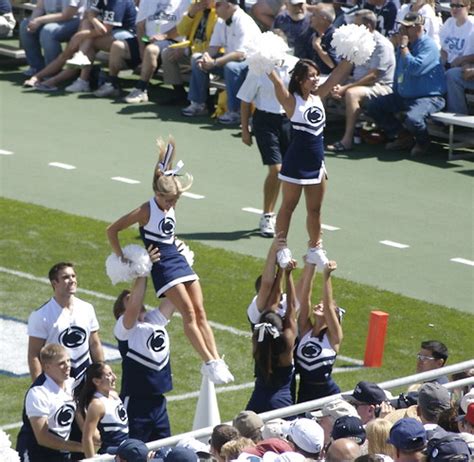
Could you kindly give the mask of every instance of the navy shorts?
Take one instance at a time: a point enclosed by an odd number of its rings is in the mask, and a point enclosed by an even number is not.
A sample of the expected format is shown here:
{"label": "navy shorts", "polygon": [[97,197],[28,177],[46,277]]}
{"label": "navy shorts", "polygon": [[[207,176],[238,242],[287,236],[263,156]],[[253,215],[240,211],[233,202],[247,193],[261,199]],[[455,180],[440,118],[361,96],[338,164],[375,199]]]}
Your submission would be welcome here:
{"label": "navy shorts", "polygon": [[285,153],[290,143],[291,131],[291,124],[288,118],[284,115],[274,114],[256,109],[253,115],[253,131],[262,159],[263,165],[270,165],[281,164]]}

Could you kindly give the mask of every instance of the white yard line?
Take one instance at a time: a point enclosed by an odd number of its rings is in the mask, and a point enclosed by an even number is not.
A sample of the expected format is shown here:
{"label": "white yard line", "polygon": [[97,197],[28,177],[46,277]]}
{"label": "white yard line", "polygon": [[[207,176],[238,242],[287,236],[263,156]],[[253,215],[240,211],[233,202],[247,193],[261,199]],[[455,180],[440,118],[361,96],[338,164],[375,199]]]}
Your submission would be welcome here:
{"label": "white yard line", "polygon": [[206,198],[205,197],[205,196],[193,193],[187,192],[183,192],[182,195],[189,198],[198,200]]}
{"label": "white yard line", "polygon": [[5,156],[13,155],[14,153],[10,151],[6,150],[0,149],[0,155],[7,155]]}
{"label": "white yard line", "polygon": [[48,165],[52,167],[60,168],[66,170],[72,170],[76,169],[76,166],[59,162],[50,162]]}
{"label": "white yard line", "polygon": [[472,266],[474,266],[474,261],[466,259],[459,257],[454,258],[450,259],[450,261],[467,265]]}
{"label": "white yard line", "polygon": [[112,180],[125,183],[128,184],[140,184],[140,181],[124,177],[116,176],[118,177],[111,177]]}
{"label": "white yard line", "polygon": [[409,248],[410,246],[406,244],[404,244],[397,242],[389,240],[382,240],[384,241],[379,241],[381,244],[392,247],[396,248],[401,249]]}

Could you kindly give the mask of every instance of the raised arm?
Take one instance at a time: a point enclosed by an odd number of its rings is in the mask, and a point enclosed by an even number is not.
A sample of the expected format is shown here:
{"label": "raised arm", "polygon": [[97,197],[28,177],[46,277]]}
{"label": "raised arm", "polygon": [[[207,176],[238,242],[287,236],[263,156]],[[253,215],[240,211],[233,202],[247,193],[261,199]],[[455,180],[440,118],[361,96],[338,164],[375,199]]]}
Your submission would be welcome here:
{"label": "raised arm", "polygon": [[126,329],[131,329],[136,323],[143,308],[143,304],[145,296],[147,284],[147,277],[138,277],[133,283],[129,297],[123,317],[123,324]]}
{"label": "raised arm", "polygon": [[279,102],[283,107],[285,111],[288,118],[291,118],[294,114],[296,103],[295,97],[289,92],[284,83],[279,76],[275,70],[271,70],[273,71],[267,75],[274,85],[275,91],[276,96]]}
{"label": "raised arm", "polygon": [[301,336],[307,333],[313,327],[311,322],[310,315],[312,306],[311,297],[313,286],[313,281],[316,270],[316,265],[305,263],[301,278],[298,283],[300,291],[298,295],[300,304],[300,308],[298,318],[298,325],[299,335]]}
{"label": "raised arm", "polygon": [[346,60],[341,60],[337,67],[332,71],[328,79],[319,87],[317,91],[317,95],[322,99],[329,95],[333,87],[341,82],[345,80],[351,71],[353,64]]}
{"label": "raised arm", "polygon": [[259,311],[261,312],[269,307],[268,304],[269,297],[272,291],[275,281],[276,254],[280,246],[280,241],[278,237],[275,237],[272,243],[268,252],[267,257],[261,279],[261,283],[260,288],[257,295],[256,304]]}
{"label": "raised arm", "polygon": [[285,280],[287,299],[287,310],[285,316],[283,320],[283,331],[286,338],[292,345],[296,337],[296,303],[294,281],[293,282],[292,272],[296,267],[296,261],[292,260],[285,269]]}
{"label": "raised arm", "polygon": [[323,311],[325,320],[328,327],[328,337],[332,347],[337,353],[343,338],[343,332],[336,309],[336,306],[334,302],[333,297],[331,274],[337,267],[336,261],[329,261],[325,267],[323,273]]}

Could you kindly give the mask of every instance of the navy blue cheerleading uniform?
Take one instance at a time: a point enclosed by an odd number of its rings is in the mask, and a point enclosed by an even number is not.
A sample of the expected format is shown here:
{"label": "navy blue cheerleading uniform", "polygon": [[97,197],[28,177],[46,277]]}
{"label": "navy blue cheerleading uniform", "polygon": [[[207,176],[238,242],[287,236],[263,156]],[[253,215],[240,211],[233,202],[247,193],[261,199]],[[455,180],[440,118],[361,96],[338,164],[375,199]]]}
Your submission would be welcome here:
{"label": "navy blue cheerleading uniform", "polygon": [[290,120],[292,127],[292,136],[290,145],[283,159],[282,167],[279,176],[281,180],[296,184],[304,185],[317,184],[321,183],[323,177],[327,177],[327,173],[324,161],[324,144],[323,133],[326,118],[324,108],[319,96],[310,95],[306,101],[299,95],[295,93],[296,104],[294,113]]}
{"label": "navy blue cheerleading uniform", "polygon": [[110,395],[107,397],[96,391],[94,398],[99,399],[103,404],[105,409],[105,413],[98,423],[98,428],[101,438],[101,446],[98,452],[100,454],[105,454],[108,447],[119,446],[121,442],[128,438],[128,415],[120,398]]}
{"label": "navy blue cheerleading uniform", "polygon": [[170,361],[170,343],[168,334],[165,327],[169,321],[159,310],[155,309],[146,313],[144,322],[138,322],[130,329],[126,329],[123,323],[123,316],[118,319],[114,329],[114,334],[118,341],[120,353],[122,357],[122,382],[120,395],[128,414],[129,437],[139,439],[146,442],[164,438],[171,435],[169,419],[167,413],[165,393],[172,390],[172,379]]}
{"label": "navy blue cheerleading uniform", "polygon": [[160,297],[165,294],[167,290],[181,283],[198,280],[198,276],[194,272],[189,265],[186,259],[178,250],[175,244],[175,234],[176,222],[174,209],[172,208],[166,212],[160,209],[154,198],[149,200],[150,216],[148,223],[139,228],[140,234],[146,248],[153,245],[159,248],[160,252],[160,261],[153,264],[151,275],[157,297]]}
{"label": "navy blue cheerleading uniform", "polygon": [[294,368],[292,364],[289,366],[275,368],[269,380],[267,382],[257,371],[254,390],[245,410],[250,410],[256,413],[260,413],[289,406],[293,404],[291,386],[294,374]]}
{"label": "navy blue cheerleading uniform", "polygon": [[70,452],[55,450],[39,445],[30,422],[30,418],[39,417],[45,417],[47,421],[48,431],[65,440],[69,439],[76,408],[72,391],[74,381],[73,377],[65,381],[64,388],[60,388],[56,382],[46,374],[42,373],[33,383],[26,394],[22,416],[23,424],[19,432],[16,449],[19,453],[21,462],[68,462],[71,456]]}
{"label": "navy blue cheerleading uniform", "polygon": [[325,332],[321,339],[315,335],[314,337],[311,329],[299,340],[295,350],[296,369],[300,376],[297,403],[304,402],[340,393],[340,389],[331,376],[334,363],[335,363],[337,354],[330,344],[327,334]]}

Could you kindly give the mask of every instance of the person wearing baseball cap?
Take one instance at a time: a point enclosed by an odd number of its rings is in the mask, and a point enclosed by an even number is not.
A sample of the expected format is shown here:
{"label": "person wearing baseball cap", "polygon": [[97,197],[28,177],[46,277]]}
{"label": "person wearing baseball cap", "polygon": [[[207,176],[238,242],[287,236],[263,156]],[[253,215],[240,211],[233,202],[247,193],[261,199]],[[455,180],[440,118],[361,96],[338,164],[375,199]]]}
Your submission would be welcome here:
{"label": "person wearing baseball cap", "polygon": [[474,435],[474,401],[468,405],[466,414],[461,414],[458,418],[458,425],[460,432],[466,433]]}
{"label": "person wearing baseball cap", "polygon": [[348,438],[354,441],[359,445],[365,444],[366,436],[366,432],[364,428],[361,420],[359,417],[349,416],[342,416],[335,421],[331,436],[333,440],[337,440],[343,438]]}
{"label": "person wearing baseball cap", "polygon": [[115,462],[148,462],[154,454],[153,451],[149,450],[145,443],[137,439],[130,438],[125,440],[118,446],[111,447],[107,448],[107,453],[110,454],[115,455]]}
{"label": "person wearing baseball cap", "polygon": [[426,436],[426,432],[421,422],[415,419],[409,418],[399,419],[391,429],[390,432],[388,442],[394,446],[396,450],[396,462],[415,462],[423,460],[423,451],[426,445],[427,440]]}
{"label": "person wearing baseball cap", "polygon": [[348,416],[359,417],[356,409],[348,401],[338,398],[324,405],[320,410],[307,413],[308,418],[313,417],[324,430],[325,439],[324,444],[327,444],[330,440],[334,424],[337,419],[344,416]]}
{"label": "person wearing baseball cap", "polygon": [[233,425],[239,432],[241,436],[248,438],[252,440],[256,443],[262,440],[262,427],[264,426],[264,422],[259,415],[252,411],[241,411],[233,420]]}
{"label": "person wearing baseball cap", "polygon": [[364,425],[377,417],[380,411],[380,407],[383,402],[387,400],[387,397],[383,389],[381,389],[376,383],[365,381],[361,381],[356,386],[352,394],[342,395],[342,398],[346,400],[355,407]]}
{"label": "person wearing baseball cap", "polygon": [[466,442],[461,438],[455,434],[451,434],[439,439],[435,438],[428,442],[426,453],[427,455],[427,462],[469,462],[471,454],[471,452]]}
{"label": "person wearing baseball cap", "polygon": [[317,459],[323,449],[324,443],[324,432],[321,426],[317,422],[312,419],[302,418],[291,421],[287,429],[287,438],[295,447],[295,452],[302,454],[307,458],[313,459]]}
{"label": "person wearing baseball cap", "polygon": [[442,412],[451,408],[451,401],[449,391],[441,384],[434,382],[429,382],[422,385],[423,386],[419,389],[418,398],[417,413],[421,420],[427,433],[427,438],[430,439],[434,437],[440,438],[441,437],[446,436],[446,431],[438,425],[439,418]]}

